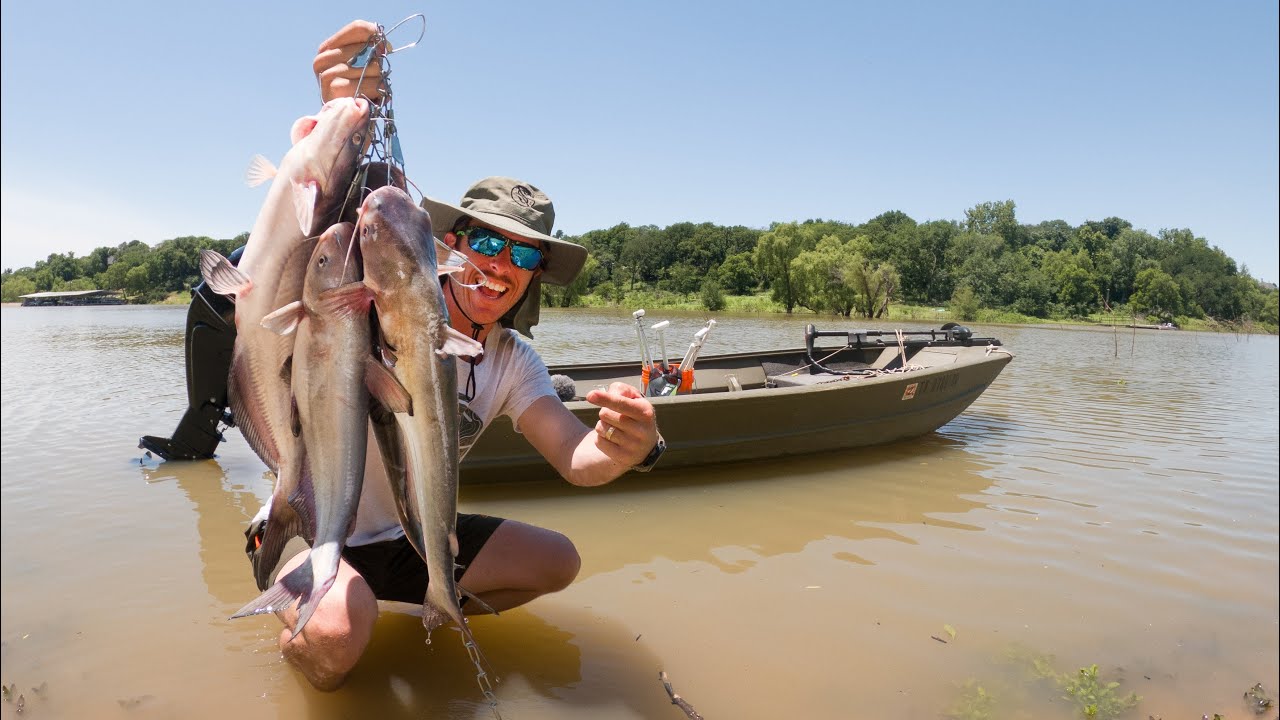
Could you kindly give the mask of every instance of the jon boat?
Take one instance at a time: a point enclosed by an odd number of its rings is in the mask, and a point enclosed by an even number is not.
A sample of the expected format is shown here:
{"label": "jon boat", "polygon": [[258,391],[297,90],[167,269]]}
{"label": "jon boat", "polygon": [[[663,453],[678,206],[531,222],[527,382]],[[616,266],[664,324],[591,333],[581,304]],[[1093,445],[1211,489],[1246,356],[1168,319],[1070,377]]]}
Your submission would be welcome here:
{"label": "jon boat", "polygon": [[[699,357],[695,366],[691,391],[652,399],[668,447],[656,469],[686,468],[714,463],[751,460],[883,444],[932,432],[956,417],[984,392],[1013,357],[996,338],[974,337],[970,329],[950,323],[935,331],[818,331],[812,324],[805,328],[805,348]],[[504,418],[487,428],[461,464],[462,483],[509,482],[557,477],[555,471]],[[576,396],[565,403],[588,427],[596,423],[599,409],[581,398],[595,386],[620,381],[641,388],[640,364],[632,362],[552,366],[550,372],[572,378]],[[816,346],[821,338],[841,338],[844,345]]]}

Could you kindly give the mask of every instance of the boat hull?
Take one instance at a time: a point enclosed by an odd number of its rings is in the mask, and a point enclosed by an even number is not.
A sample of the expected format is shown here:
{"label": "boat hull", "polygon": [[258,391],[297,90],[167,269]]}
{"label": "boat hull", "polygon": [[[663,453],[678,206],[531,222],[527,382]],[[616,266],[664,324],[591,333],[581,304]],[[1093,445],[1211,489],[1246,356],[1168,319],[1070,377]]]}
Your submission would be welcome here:
{"label": "boat hull", "polygon": [[[1001,347],[919,347],[906,361],[909,371],[854,375],[811,374],[807,372],[768,374],[771,367],[804,365],[807,355],[801,350],[705,357],[698,362],[694,393],[652,399],[668,447],[658,467],[665,470],[719,463],[800,455],[883,444],[932,432],[959,415],[986,390],[1013,356]],[[460,468],[463,482],[470,484],[557,478],[556,472],[504,418],[487,428]],[[640,378],[635,363],[552,367],[550,371],[573,377],[580,397],[597,385],[620,380],[639,388]],[[896,347],[870,349],[859,358],[861,365],[891,364]],[[598,408],[578,399],[565,403],[587,426],[596,423]]]}

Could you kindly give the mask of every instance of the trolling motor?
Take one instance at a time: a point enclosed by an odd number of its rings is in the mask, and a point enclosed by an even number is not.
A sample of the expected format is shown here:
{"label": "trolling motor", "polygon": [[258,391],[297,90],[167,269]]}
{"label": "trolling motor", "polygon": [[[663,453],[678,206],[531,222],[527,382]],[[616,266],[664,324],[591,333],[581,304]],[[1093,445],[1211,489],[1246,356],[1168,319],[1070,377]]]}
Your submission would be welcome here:
{"label": "trolling motor", "polygon": [[[185,360],[188,407],[170,438],[149,435],[140,437],[139,446],[166,460],[190,460],[212,458],[219,443],[225,440],[218,425],[234,426],[234,420],[226,408],[228,404],[228,377],[236,333],[234,319],[235,307],[233,301],[218,294],[203,282],[192,288],[192,300],[187,316],[185,336]],[[244,247],[233,252],[228,259],[237,265]]]}

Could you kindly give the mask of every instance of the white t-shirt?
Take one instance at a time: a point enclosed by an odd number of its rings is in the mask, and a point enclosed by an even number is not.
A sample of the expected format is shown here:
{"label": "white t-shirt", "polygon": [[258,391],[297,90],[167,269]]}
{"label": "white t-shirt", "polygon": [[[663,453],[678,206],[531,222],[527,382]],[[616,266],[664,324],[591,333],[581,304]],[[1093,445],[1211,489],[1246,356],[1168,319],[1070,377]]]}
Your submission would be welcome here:
{"label": "white t-shirt", "polygon": [[[459,405],[460,459],[465,456],[483,430],[499,415],[507,415],[520,433],[519,418],[538,398],[546,396],[558,399],[545,364],[531,346],[512,329],[496,328],[486,337],[484,357],[475,367],[475,398],[465,403],[461,396],[466,390],[472,364],[459,358],[457,362]],[[354,530],[346,545],[356,546],[397,538],[403,535],[393,495],[376,439],[369,431],[365,475]],[[268,517],[265,505],[254,521]]]}

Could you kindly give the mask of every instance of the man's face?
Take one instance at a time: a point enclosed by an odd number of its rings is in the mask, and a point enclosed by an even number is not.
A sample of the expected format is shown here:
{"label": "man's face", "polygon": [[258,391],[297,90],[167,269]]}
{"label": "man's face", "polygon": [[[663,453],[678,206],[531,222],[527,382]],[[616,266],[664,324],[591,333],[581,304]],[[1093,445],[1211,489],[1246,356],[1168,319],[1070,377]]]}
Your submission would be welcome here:
{"label": "man's face", "polygon": [[[486,325],[497,321],[513,307],[523,296],[535,273],[541,272],[541,268],[530,271],[515,266],[512,262],[509,244],[493,256],[487,256],[472,249],[463,234],[451,232],[445,235],[445,242],[467,257],[472,264],[465,264],[463,272],[456,274],[456,279],[467,285],[481,285],[474,289],[461,288],[454,284],[454,293],[457,302],[465,313],[476,322]],[[511,240],[519,241],[546,251],[544,245],[539,240],[518,235],[471,219],[470,226],[491,229]]]}

